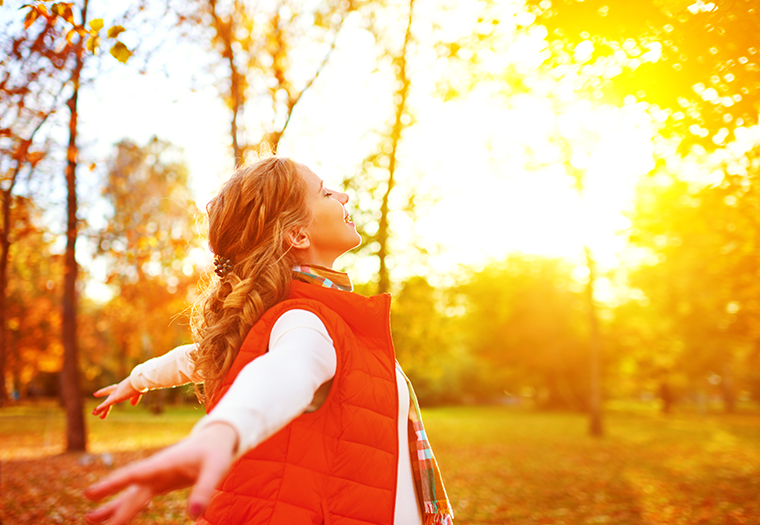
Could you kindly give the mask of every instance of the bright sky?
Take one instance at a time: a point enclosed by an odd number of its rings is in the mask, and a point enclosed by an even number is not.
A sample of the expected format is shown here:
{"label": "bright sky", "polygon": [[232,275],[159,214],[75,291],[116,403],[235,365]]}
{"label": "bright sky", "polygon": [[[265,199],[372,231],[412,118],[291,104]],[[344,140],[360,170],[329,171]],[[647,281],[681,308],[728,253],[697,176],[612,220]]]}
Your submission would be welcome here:
{"label": "bright sky", "polygon": [[[486,88],[478,89],[463,99],[445,103],[432,93],[443,67],[430,56],[420,54],[413,66],[413,104],[417,123],[404,134],[398,176],[400,184],[414,184],[420,193],[436,193],[440,198],[413,223],[396,214],[392,226],[402,246],[413,238],[435,251],[422,268],[411,251],[398,254],[394,277],[398,279],[415,272],[441,276],[461,265],[478,265],[514,251],[565,257],[580,261],[584,241],[591,246],[602,268],[614,268],[626,241],[618,233],[629,224],[623,213],[630,208],[636,179],[653,168],[652,136],[656,125],[644,106],[632,102],[621,108],[593,106],[590,102],[564,97],[560,114],[554,109],[561,83],[541,78],[536,91],[507,98]],[[210,81],[192,93],[188,88],[200,65],[184,58],[168,61],[169,76],[154,71],[142,76],[132,67],[112,67],[82,103],[83,132],[90,140],[90,151],[102,158],[109,153],[111,144],[127,136],[144,143],[153,133],[184,148],[199,205],[204,206],[231,168],[228,140],[228,114]],[[326,70],[296,108],[279,152],[311,166],[329,184],[338,184],[346,174],[354,173],[373,144],[368,132],[390,117],[390,77],[374,70],[372,38],[358,27],[347,27]],[[512,44],[510,52],[495,56],[493,68],[502,68],[507,60],[523,71],[535,67],[544,51],[543,33],[535,31]],[[562,165],[562,151],[551,138],[559,134],[572,148],[572,165],[585,171],[587,192],[585,212]],[[419,2],[419,33],[429,34],[433,15],[432,3]],[[357,281],[370,279],[374,266],[362,265],[352,270]],[[520,3],[505,3],[505,10],[518,13]],[[458,16],[462,31],[466,26],[468,16]]]}

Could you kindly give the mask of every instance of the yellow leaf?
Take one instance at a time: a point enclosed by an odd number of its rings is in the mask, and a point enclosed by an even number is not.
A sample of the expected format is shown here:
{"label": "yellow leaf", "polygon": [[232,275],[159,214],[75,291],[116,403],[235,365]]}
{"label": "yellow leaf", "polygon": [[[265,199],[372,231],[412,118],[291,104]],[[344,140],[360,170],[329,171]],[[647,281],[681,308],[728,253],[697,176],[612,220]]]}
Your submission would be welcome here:
{"label": "yellow leaf", "polygon": [[102,19],[93,19],[89,24],[91,29],[96,32],[101,31],[99,30],[103,28],[104,24]]}
{"label": "yellow leaf", "polygon": [[96,54],[98,48],[100,44],[100,37],[98,36],[93,36],[87,40],[86,46],[88,50],[94,54]]}
{"label": "yellow leaf", "polygon": [[117,41],[113,46],[110,51],[111,55],[119,61],[119,62],[126,63],[133,53],[121,42]]}
{"label": "yellow leaf", "polygon": [[110,27],[107,34],[109,39],[110,38],[114,38],[118,37],[119,34],[125,31],[125,27],[118,25],[117,25]]}

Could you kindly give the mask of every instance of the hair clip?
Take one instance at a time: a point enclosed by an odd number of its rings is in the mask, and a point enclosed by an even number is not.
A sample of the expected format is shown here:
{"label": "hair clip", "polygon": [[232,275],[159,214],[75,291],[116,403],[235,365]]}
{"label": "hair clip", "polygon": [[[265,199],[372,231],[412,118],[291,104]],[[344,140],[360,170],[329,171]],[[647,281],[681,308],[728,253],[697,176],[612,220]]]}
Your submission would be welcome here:
{"label": "hair clip", "polygon": [[214,259],[215,273],[222,279],[232,268],[232,264],[230,259],[217,255],[215,255]]}

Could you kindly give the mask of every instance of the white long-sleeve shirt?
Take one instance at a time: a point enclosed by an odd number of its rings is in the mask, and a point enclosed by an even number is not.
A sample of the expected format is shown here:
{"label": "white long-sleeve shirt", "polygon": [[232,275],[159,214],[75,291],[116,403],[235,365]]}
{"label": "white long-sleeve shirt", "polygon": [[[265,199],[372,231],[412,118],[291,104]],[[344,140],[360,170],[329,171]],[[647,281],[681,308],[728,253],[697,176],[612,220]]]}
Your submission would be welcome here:
{"label": "white long-sleeve shirt", "polygon": [[[195,432],[213,422],[224,422],[236,430],[239,442],[238,455],[242,455],[281,429],[302,413],[319,408],[311,403],[318,388],[334,377],[336,369],[336,353],[333,342],[321,320],[311,312],[303,310],[288,310],[276,321],[270,334],[269,351],[245,366],[211,414],[201,418],[194,428]],[[407,425],[410,400],[408,388],[402,375],[396,371],[399,399],[398,437],[399,449],[395,525],[421,525],[423,521],[417,499],[408,450]],[[130,376],[133,387],[140,391],[177,386],[191,382],[202,382],[189,355],[194,345],[185,345],[135,367]]]}

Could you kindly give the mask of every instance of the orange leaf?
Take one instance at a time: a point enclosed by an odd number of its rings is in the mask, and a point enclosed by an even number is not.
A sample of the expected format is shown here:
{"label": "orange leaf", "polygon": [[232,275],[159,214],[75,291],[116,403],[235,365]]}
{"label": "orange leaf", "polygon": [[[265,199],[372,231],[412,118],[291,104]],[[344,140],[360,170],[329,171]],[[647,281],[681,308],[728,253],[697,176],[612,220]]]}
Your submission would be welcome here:
{"label": "orange leaf", "polygon": [[29,28],[39,16],[39,13],[35,7],[36,6],[30,6],[30,10],[27,14],[24,21],[24,27],[28,30]]}
{"label": "orange leaf", "polygon": [[117,25],[110,27],[107,34],[108,38],[114,38],[118,37],[119,34],[125,31],[125,27],[118,25]]}

